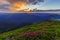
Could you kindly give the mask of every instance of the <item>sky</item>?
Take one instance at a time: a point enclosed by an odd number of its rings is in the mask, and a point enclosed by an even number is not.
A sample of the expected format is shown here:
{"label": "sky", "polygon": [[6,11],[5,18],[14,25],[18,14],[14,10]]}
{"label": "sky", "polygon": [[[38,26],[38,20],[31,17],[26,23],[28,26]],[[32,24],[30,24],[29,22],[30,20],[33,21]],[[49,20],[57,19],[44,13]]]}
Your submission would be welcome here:
{"label": "sky", "polygon": [[39,7],[42,9],[60,9],[60,0],[46,0],[44,4],[43,2]]}
{"label": "sky", "polygon": [[[40,10],[45,10],[56,9],[60,9],[60,0],[43,0],[45,1],[40,3],[39,1],[39,4],[34,5],[30,4],[26,5],[26,7],[30,7],[32,10],[32,8],[36,8]],[[9,2],[6,0],[0,0],[0,12],[4,12],[3,11],[5,12],[8,11],[6,12],[10,11],[6,9],[9,8],[11,6]]]}

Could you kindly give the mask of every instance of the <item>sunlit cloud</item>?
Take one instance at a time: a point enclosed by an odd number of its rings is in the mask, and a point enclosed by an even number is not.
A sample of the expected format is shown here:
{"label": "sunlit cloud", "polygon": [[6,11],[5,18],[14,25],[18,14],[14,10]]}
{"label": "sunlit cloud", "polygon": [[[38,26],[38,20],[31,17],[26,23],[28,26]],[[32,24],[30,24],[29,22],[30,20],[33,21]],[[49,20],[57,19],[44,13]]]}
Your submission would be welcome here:
{"label": "sunlit cloud", "polygon": [[[32,10],[34,9],[37,8],[37,10],[50,10],[50,9],[60,9],[60,5],[59,5],[60,4],[60,0],[23,0],[23,1],[22,0],[0,0],[0,12],[12,12],[13,11],[13,12],[17,12],[16,10],[19,10],[20,11],[20,10],[25,10],[26,11],[26,10],[29,11],[31,9]],[[24,2],[24,5],[23,5],[23,2]],[[21,1],[22,1],[22,2]],[[19,2],[19,3],[18,3]],[[26,3],[26,4],[25,4]],[[18,4],[18,5],[17,4]],[[21,4],[22,4],[22,5]],[[23,6],[22,6],[23,5]]]}

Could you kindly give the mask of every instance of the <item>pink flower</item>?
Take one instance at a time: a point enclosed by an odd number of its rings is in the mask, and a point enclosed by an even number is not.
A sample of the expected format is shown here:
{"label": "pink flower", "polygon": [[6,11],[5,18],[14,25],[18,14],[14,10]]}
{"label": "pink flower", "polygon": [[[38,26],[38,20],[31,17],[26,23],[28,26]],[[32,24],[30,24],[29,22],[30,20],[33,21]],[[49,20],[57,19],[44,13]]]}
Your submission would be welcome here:
{"label": "pink flower", "polygon": [[23,37],[32,36],[37,35],[39,33],[45,33],[47,31],[43,30],[39,30],[34,32],[29,32],[22,34],[20,34],[16,36],[14,36],[14,38],[21,37],[25,36]]}
{"label": "pink flower", "polygon": [[35,33],[42,33],[47,31],[44,30],[37,30],[39,31],[35,31]]}

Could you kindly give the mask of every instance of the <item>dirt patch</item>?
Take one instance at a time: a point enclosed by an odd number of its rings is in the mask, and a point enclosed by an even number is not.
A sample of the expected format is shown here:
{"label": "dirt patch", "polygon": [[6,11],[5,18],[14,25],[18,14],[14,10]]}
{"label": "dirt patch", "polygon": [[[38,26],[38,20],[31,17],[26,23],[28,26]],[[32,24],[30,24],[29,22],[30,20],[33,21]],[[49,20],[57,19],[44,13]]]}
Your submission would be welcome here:
{"label": "dirt patch", "polygon": [[44,26],[49,26],[53,23],[49,22],[45,21],[47,22],[43,22],[39,25]]}

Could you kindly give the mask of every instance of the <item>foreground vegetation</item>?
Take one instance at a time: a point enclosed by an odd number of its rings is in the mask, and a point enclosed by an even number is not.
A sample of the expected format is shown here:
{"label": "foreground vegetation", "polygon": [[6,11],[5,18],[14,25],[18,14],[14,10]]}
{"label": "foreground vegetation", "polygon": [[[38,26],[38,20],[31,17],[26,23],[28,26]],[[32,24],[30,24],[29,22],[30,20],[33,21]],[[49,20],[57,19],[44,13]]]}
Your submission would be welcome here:
{"label": "foreground vegetation", "polygon": [[15,40],[60,40],[60,21],[48,20],[47,21],[43,21],[38,23],[35,23],[21,27],[10,31],[6,32],[0,34],[0,40],[8,40],[6,39]]}

